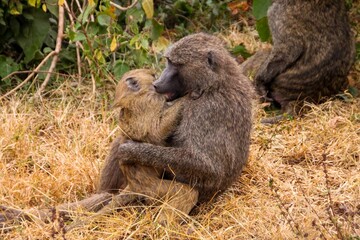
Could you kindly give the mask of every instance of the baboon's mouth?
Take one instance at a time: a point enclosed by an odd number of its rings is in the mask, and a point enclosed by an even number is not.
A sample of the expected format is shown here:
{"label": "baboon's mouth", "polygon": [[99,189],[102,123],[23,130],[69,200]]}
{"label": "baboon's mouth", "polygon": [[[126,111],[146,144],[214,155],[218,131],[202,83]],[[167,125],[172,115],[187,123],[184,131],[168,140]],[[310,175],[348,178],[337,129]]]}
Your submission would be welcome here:
{"label": "baboon's mouth", "polygon": [[177,94],[173,92],[167,92],[169,93],[164,93],[166,98],[166,101],[169,102],[175,100],[177,98]]}

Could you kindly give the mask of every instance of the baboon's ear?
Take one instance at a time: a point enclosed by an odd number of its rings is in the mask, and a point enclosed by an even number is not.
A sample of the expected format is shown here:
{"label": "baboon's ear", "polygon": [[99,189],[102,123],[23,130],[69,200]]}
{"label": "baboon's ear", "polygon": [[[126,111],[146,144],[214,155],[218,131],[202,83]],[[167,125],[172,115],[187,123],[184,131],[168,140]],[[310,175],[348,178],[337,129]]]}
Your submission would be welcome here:
{"label": "baboon's ear", "polygon": [[214,52],[213,51],[209,51],[208,54],[207,58],[209,66],[212,70],[215,70],[216,66],[216,57]]}
{"label": "baboon's ear", "polygon": [[140,87],[137,80],[135,78],[131,77],[130,77],[125,80],[125,81],[129,89],[133,90],[131,91],[136,91],[140,90]]}

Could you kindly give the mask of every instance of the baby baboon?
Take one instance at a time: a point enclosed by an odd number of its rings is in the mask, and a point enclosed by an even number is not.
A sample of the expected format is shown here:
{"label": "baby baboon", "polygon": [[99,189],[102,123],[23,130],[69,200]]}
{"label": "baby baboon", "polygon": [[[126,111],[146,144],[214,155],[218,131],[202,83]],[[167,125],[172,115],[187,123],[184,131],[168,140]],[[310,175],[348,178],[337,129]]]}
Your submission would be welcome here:
{"label": "baby baboon", "polygon": [[293,108],[297,101],[319,102],[322,98],[333,95],[345,89],[348,83],[346,77],[354,59],[355,53],[354,43],[347,16],[344,0],[274,0],[268,11],[268,19],[273,41],[273,47],[269,55],[259,68],[255,78],[255,84],[258,94],[266,99],[271,99],[276,103],[280,105],[283,112],[296,113]]}
{"label": "baby baboon", "polygon": [[[158,199],[169,197],[168,204],[175,208],[188,214],[197,202],[198,196],[198,192],[187,185],[173,181],[161,179],[163,174],[163,169],[138,165],[120,165],[117,157],[115,153],[117,148],[128,139],[139,141],[149,142],[155,144],[166,145],[166,140],[171,134],[181,118],[181,112],[182,104],[180,100],[172,103],[167,103],[165,96],[156,93],[152,85],[154,80],[154,71],[143,69],[128,71],[117,84],[114,106],[120,107],[119,124],[123,134],[114,141],[110,155],[107,160],[101,174],[101,192],[79,202],[64,204],[56,208],[64,215],[68,216],[71,211],[79,207],[96,212],[101,209],[100,214],[107,213],[117,206],[126,204],[138,198],[145,196]],[[25,218],[29,219],[32,214],[45,221],[51,216],[51,211],[47,210],[35,210],[25,211],[17,210],[0,206],[3,213],[0,217],[0,222],[17,218]],[[127,186],[122,192],[114,197],[106,192],[113,188],[118,191],[121,186]],[[166,220],[168,214],[172,214],[172,211],[164,210],[158,217],[159,221]],[[72,228],[79,225],[79,222],[69,226]],[[101,208],[110,202],[111,204],[102,209]]]}
{"label": "baby baboon", "polygon": [[[166,146],[166,140],[174,130],[181,117],[182,104],[181,99],[172,103],[166,102],[165,96],[156,93],[153,85],[154,75],[150,70],[139,69],[131,71],[125,74],[118,84],[116,91],[114,106],[120,107],[119,125],[123,134],[114,142],[111,153],[102,172],[100,188],[102,191],[108,189],[106,183],[112,183],[106,178],[114,179],[113,176],[123,173],[126,178],[126,186],[124,190],[114,197],[112,202],[98,213],[101,214],[106,213],[118,206],[126,204],[140,196],[148,196],[147,200],[153,198],[158,199],[166,196],[171,198],[168,204],[177,209],[187,214],[195,205],[198,199],[198,192],[187,185],[170,180],[162,179],[164,168],[157,169],[151,166],[143,166],[139,164],[131,165],[124,164],[120,165],[116,149],[128,140],[143,142],[159,145]],[[159,217],[162,222],[170,212],[164,211]],[[113,187],[119,187],[118,183],[122,181],[113,181],[116,183]],[[113,166],[111,168],[106,165]]]}
{"label": "baby baboon", "polygon": [[117,153],[122,164],[131,164],[151,166],[162,169],[174,174],[176,180],[190,185],[199,191],[199,202],[208,201],[218,194],[227,189],[233,182],[237,180],[248,157],[251,126],[251,85],[248,79],[241,74],[239,66],[223,46],[222,42],[218,38],[202,33],[187,36],[172,45],[166,52],[167,66],[158,80],[153,83],[157,92],[164,94],[169,102],[179,98],[183,101],[182,119],[171,139],[170,146],[165,147],[146,143],[130,142],[120,145]]}
{"label": "baby baboon", "polygon": [[127,185],[126,180],[120,168],[119,162],[116,158],[116,150],[118,145],[129,139],[136,141],[165,145],[165,140],[171,133],[179,120],[179,112],[181,105],[177,103],[169,109],[170,104],[167,104],[165,97],[156,93],[152,84],[154,80],[154,71],[143,69],[138,69],[125,73],[116,88],[114,103],[114,107],[120,107],[119,120],[119,125],[122,132],[122,136],[115,140],[113,144],[109,155],[101,172],[98,192],[107,192],[116,193]]}

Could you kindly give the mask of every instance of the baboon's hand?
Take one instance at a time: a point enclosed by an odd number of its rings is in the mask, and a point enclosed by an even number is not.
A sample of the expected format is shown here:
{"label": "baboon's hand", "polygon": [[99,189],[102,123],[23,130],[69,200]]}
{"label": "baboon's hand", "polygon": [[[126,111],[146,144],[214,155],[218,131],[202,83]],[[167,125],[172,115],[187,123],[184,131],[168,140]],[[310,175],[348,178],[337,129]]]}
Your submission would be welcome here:
{"label": "baboon's hand", "polygon": [[134,152],[137,145],[142,143],[131,141],[133,140],[127,140],[127,141],[119,145],[117,149],[117,156],[121,165],[124,164],[133,164],[133,161],[132,163],[131,159],[134,155]]}
{"label": "baboon's hand", "polygon": [[271,99],[267,96],[268,92],[268,89],[264,86],[266,85],[256,83],[255,88],[258,95],[260,99],[260,102],[268,102],[273,100]]}

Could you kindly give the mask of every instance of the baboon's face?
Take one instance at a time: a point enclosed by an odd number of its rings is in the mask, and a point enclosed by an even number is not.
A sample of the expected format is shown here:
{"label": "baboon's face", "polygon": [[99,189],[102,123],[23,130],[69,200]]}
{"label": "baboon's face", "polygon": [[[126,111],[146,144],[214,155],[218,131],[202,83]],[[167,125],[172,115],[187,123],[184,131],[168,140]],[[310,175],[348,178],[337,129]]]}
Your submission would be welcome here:
{"label": "baboon's face", "polygon": [[159,79],[156,80],[153,84],[154,88],[157,93],[164,94],[166,97],[167,101],[172,101],[185,95],[186,94],[186,90],[184,85],[184,81],[180,70],[182,66],[171,62],[170,59],[167,59],[167,64]]}
{"label": "baboon's face", "polygon": [[126,73],[117,84],[114,103],[114,107],[128,107],[130,103],[135,101],[141,97],[144,98],[145,93],[150,96],[156,94],[154,90],[153,83],[155,79],[155,74],[153,71],[145,69],[140,69],[136,70],[133,70]]}

